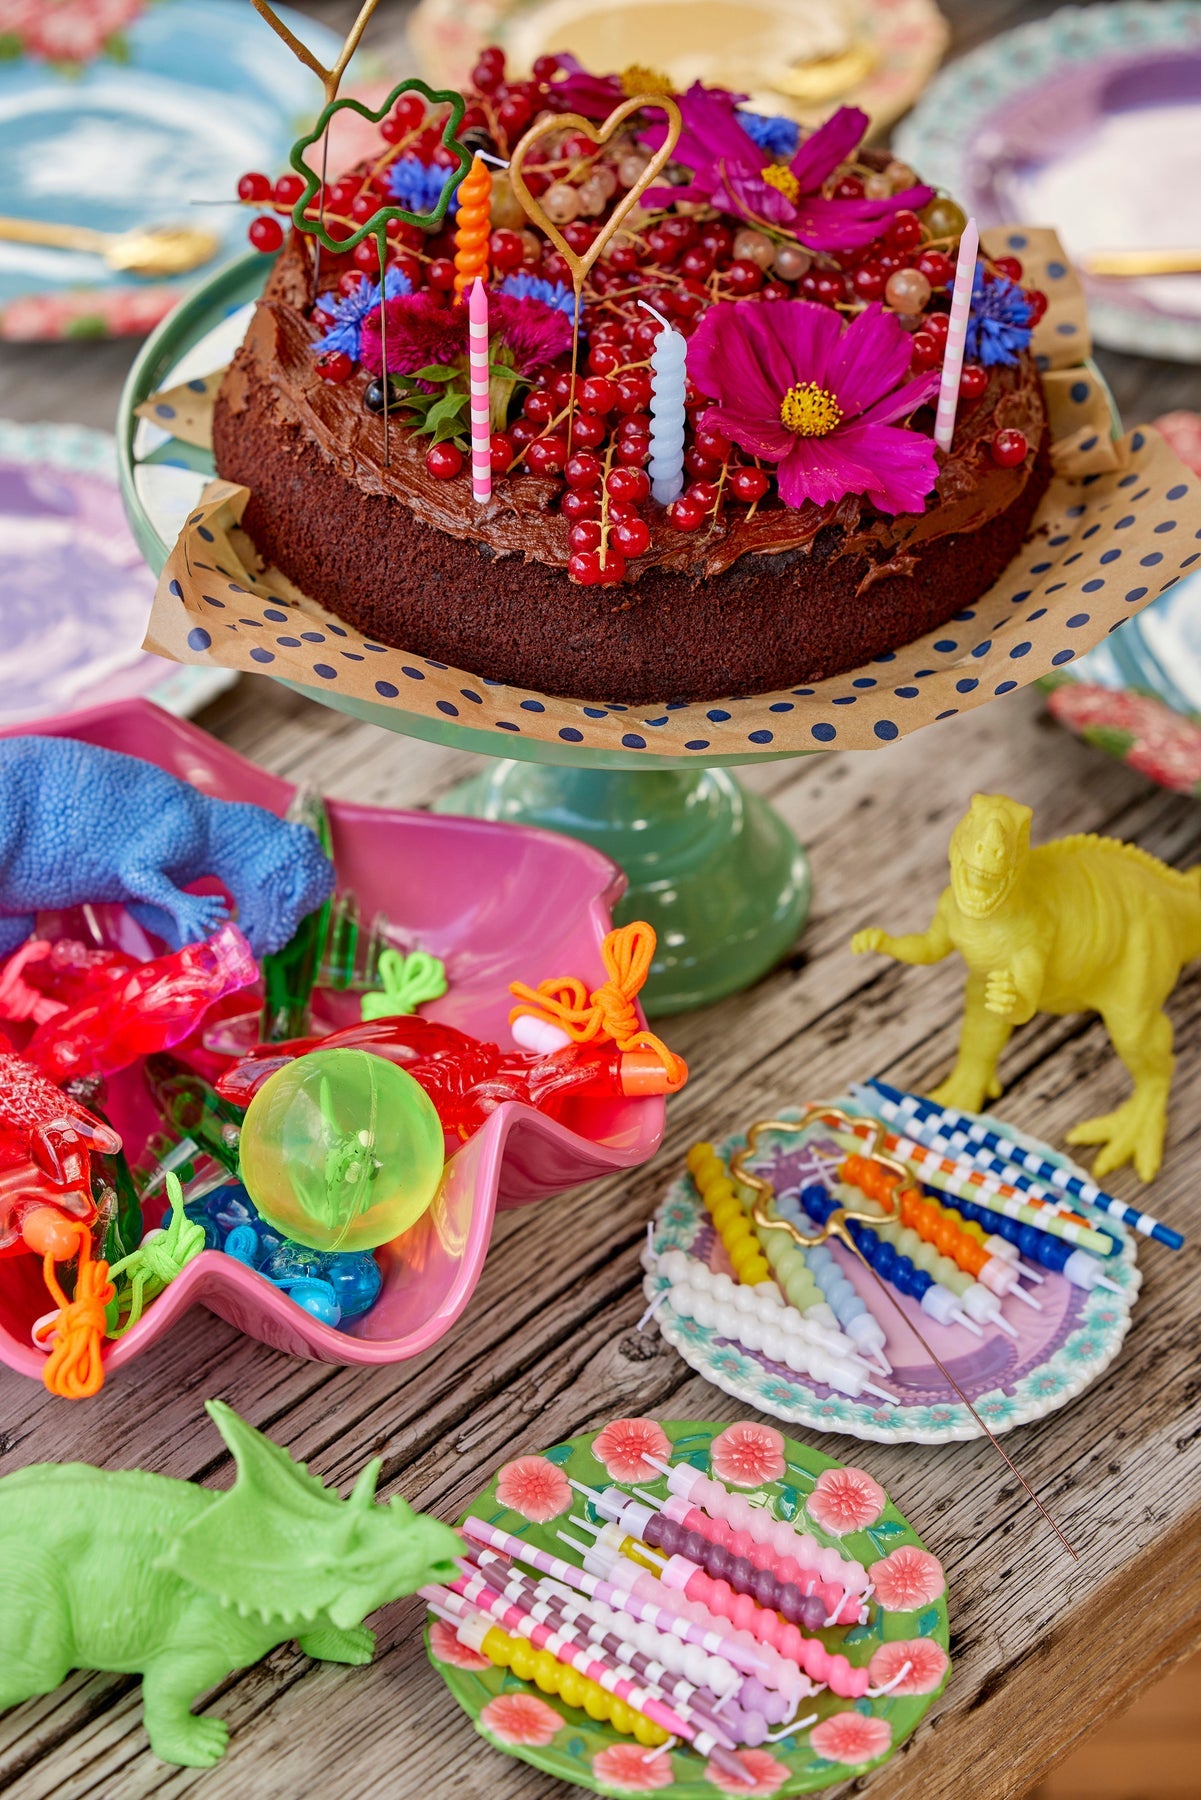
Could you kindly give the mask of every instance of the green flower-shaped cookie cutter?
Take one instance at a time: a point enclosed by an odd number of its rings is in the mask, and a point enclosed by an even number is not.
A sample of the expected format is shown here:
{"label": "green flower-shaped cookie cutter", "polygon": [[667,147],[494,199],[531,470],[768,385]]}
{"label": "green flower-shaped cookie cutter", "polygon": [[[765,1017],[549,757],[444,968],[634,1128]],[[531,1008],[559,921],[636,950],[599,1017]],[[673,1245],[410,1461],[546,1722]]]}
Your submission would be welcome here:
{"label": "green flower-shaped cookie cutter", "polygon": [[[433,90],[418,78],[409,78],[395,87],[377,111],[352,98],[336,98],[324,108],[311,132],[294,142],[289,157],[292,168],[305,179],[305,188],[292,210],[292,221],[297,230],[314,237],[325,250],[333,254],[348,254],[370,236],[379,242],[382,266],[387,225],[393,220],[429,230],[443,222],[452,196],[472,164],[472,154],[456,136],[467,107],[463,96],[451,90]],[[351,110],[367,122],[378,125],[388,116],[401,94],[419,92],[430,106],[448,104],[450,109],[441,134],[441,144],[455,155],[458,167],[449,169],[436,205],[428,214],[413,213],[398,206],[382,206],[349,237],[334,240],[318,218],[307,218],[306,211],[322,188],[322,176],[313,171],[304,159],[304,152],[322,139],[334,114],[342,110]]]}

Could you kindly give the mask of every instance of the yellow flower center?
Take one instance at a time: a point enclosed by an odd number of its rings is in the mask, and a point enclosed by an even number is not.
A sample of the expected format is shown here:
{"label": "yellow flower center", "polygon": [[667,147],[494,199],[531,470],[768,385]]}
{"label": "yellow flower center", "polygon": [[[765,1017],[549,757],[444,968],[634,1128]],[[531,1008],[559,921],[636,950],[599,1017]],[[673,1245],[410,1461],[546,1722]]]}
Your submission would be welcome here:
{"label": "yellow flower center", "polygon": [[827,435],[836,429],[843,419],[842,410],[832,392],[812,381],[792,386],[783,396],[780,409],[781,421],[787,429],[802,437],[818,437]]}
{"label": "yellow flower center", "polygon": [[631,98],[644,94],[671,95],[675,92],[669,77],[658,71],[636,64],[628,67],[623,71],[619,79],[624,93]]}
{"label": "yellow flower center", "polygon": [[795,204],[799,196],[800,188],[798,179],[791,169],[784,165],[775,163],[768,163],[761,172],[763,181],[777,190],[791,203]]}

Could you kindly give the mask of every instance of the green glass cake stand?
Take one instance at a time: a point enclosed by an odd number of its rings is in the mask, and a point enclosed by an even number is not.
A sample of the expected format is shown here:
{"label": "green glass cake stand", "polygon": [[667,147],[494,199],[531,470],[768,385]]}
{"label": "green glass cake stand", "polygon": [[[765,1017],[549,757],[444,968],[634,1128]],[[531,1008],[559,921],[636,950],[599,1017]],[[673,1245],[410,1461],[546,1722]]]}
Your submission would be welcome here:
{"label": "green glass cake stand", "polygon": [[[299,690],[320,703],[386,729],[489,757],[492,765],[439,801],[439,810],[550,828],[580,838],[606,853],[624,869],[630,884],[618,910],[618,919],[646,918],[658,932],[658,954],[644,993],[647,1010],[658,1017],[705,1004],[749,986],[788,952],[804,923],[811,895],[807,858],[793,833],[773,809],[729,774],[727,765],[772,760],[771,753],[728,756],[709,768],[669,757],[519,740],[505,759],[496,759],[496,735],[443,718],[433,719],[306,688]],[[174,440],[152,446],[133,409],[155,392],[223,365],[242,333],[237,311],[259,296],[269,263],[256,252],[216,272],[165,319],[143,347],[123,392],[118,429],[122,489],[132,529],[146,560],[158,573],[197,493],[172,468],[212,474],[212,455]]]}

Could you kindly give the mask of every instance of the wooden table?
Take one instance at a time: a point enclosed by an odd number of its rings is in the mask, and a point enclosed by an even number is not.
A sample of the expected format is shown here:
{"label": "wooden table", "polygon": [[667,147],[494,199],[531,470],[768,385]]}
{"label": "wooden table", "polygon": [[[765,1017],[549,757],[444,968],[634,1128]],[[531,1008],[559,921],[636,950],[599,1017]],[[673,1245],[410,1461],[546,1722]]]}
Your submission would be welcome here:
{"label": "wooden table", "polygon": [[[881,751],[760,766],[745,779],[776,804],[811,849],[815,910],[793,957],[752,992],[674,1023],[669,1036],[695,1070],[687,1090],[670,1106],[666,1145],[648,1169],[500,1219],[483,1278],[463,1319],[434,1351],[404,1366],[365,1372],[289,1360],[199,1310],[93,1401],[74,1408],[0,1371],[0,1474],[40,1460],[80,1458],[227,1485],[231,1468],[200,1404],[218,1395],[343,1487],[372,1454],[385,1458],[381,1489],[450,1519],[500,1462],[629,1412],[726,1420],[744,1414],[635,1323],[642,1309],[638,1255],[648,1217],[691,1142],[876,1071],[918,1087],[948,1067],[958,1024],[959,975],[952,963],[920,971],[848,954],[850,931],[871,922],[896,930],[924,924],[944,879],[946,837],[973,790],[1004,790],[1034,806],[1039,837],[1086,829],[1123,835],[1181,867],[1201,860],[1201,813],[1068,738],[1048,721],[1036,696],[1024,693]],[[872,1800],[995,1800],[1022,1795],[1096,1723],[1199,1641],[1201,1457],[1194,1256],[1148,1248],[1134,1327],[1110,1374],[1067,1410],[1005,1439],[1082,1553],[1072,1565],[987,1445],[885,1448],[836,1437],[813,1440],[832,1456],[866,1462],[947,1564],[955,1669],[949,1691],[884,1771],[829,1793],[871,1792]],[[29,1800],[120,1800],[201,1792],[209,1800],[328,1795],[353,1800],[553,1800],[563,1787],[482,1745],[424,1659],[414,1601],[380,1615],[377,1660],[365,1671],[311,1663],[291,1645],[223,1684],[206,1704],[232,1725],[232,1746],[220,1767],[204,1774],[157,1763],[147,1747],[136,1680],[85,1674],[0,1718],[0,1791]],[[474,767],[475,759],[365,728],[249,676],[199,721],[248,757],[337,797],[404,807],[426,805]],[[1127,1085],[1097,1022],[1040,1020],[1016,1035],[1006,1062],[1005,1117],[1055,1142],[1076,1118],[1115,1106]],[[126,346],[10,350],[5,410],[26,416],[110,420]],[[1170,1222],[1193,1229],[1201,1070],[1201,978],[1194,970],[1172,1001],[1179,1056],[1168,1156],[1151,1204]],[[1107,358],[1129,417],[1201,402],[1199,371]],[[963,42],[1044,8],[962,3]],[[1131,1200],[1141,1191],[1126,1173],[1113,1186]]]}

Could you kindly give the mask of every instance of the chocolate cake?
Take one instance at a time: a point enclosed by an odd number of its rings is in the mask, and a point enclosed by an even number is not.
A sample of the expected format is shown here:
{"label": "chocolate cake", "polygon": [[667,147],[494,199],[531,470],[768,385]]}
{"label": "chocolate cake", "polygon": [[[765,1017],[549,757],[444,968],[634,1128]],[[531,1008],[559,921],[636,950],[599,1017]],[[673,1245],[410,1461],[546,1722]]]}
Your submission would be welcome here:
{"label": "chocolate cake", "polygon": [[[1051,474],[1045,408],[1028,340],[1043,303],[1013,262],[979,265],[955,434],[948,455],[932,445],[935,402],[962,212],[884,156],[858,147],[866,120],[846,108],[813,134],[742,111],[736,97],[694,88],[678,99],[685,122],[670,164],[589,272],[584,292],[569,444],[571,293],[567,260],[525,220],[503,171],[491,188],[492,493],[473,499],[467,404],[465,307],[453,298],[455,229],[400,226],[384,301],[362,255],[316,255],[309,236],[292,230],[218,396],[213,432],[218,473],[252,490],[243,521],[261,557],[368,637],[490,678],[564,696],[639,704],[750,694],[812,682],[885,653],[936,627],[990,587],[1019,549]],[[600,149],[570,124],[540,142],[523,171],[577,254],[593,238],[657,141],[654,101]],[[490,53],[462,128],[504,157],[539,109],[605,117],[625,96],[619,83],[546,58],[529,83],[506,82],[499,53]],[[355,229],[369,202],[407,206],[439,185],[438,112],[403,94],[378,157],[326,191],[326,217]],[[660,375],[648,364],[664,325],[688,338],[683,490],[665,506],[651,496]]]}

